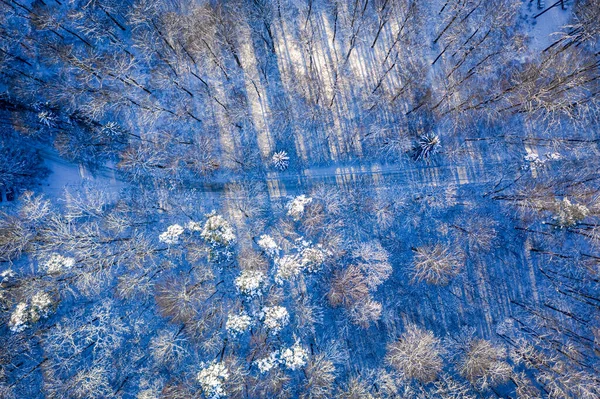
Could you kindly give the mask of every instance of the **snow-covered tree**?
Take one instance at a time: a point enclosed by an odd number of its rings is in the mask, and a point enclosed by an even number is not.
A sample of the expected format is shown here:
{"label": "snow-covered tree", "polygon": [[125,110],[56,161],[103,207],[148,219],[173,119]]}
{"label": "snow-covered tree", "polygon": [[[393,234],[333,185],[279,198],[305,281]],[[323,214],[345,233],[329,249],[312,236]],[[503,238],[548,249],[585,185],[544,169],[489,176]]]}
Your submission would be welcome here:
{"label": "snow-covered tree", "polygon": [[301,219],[305,211],[305,207],[312,202],[312,198],[308,197],[304,195],[299,195],[287,203],[286,207],[288,216],[292,217],[293,220],[298,221]]}
{"label": "snow-covered tree", "polygon": [[252,318],[243,312],[239,314],[230,314],[227,319],[226,326],[227,332],[233,336],[242,334],[249,329],[252,323]]}
{"label": "snow-covered tree", "polygon": [[241,294],[251,297],[261,296],[266,283],[266,276],[264,272],[258,270],[246,269],[245,268],[235,280],[234,283],[237,289]]}
{"label": "snow-covered tree", "polygon": [[10,317],[9,324],[11,331],[16,332],[20,332],[24,330],[40,320],[40,319],[48,316],[55,304],[53,300],[49,294],[44,292],[37,292],[26,301],[22,302],[19,302]]}
{"label": "snow-covered tree", "polygon": [[227,394],[225,382],[230,378],[230,373],[225,364],[214,361],[205,365],[204,365],[197,375],[197,379],[199,382],[205,395],[211,399],[217,399],[225,397]]}
{"label": "snow-covered tree", "polygon": [[273,257],[277,256],[281,249],[274,239],[269,235],[264,234],[260,236],[257,242],[259,246],[268,256]]}
{"label": "snow-covered tree", "polygon": [[281,171],[283,171],[287,169],[289,165],[289,159],[290,159],[286,151],[280,151],[275,153],[274,153],[271,160],[273,166],[277,169]]}
{"label": "snow-covered tree", "polygon": [[555,201],[555,212],[554,219],[560,227],[569,227],[574,225],[584,220],[590,212],[586,206],[579,204],[573,203],[567,198],[563,198],[562,201]]}
{"label": "snow-covered tree", "polygon": [[270,333],[275,334],[279,333],[283,328],[289,324],[290,318],[289,314],[286,308],[281,306],[266,306],[262,308],[261,317],[264,324]]}
{"label": "snow-covered tree", "polygon": [[228,221],[222,216],[213,211],[211,214],[206,215],[207,219],[201,232],[201,237],[207,241],[210,245],[227,247],[235,243],[236,237],[232,227]]}
{"label": "snow-covered tree", "polygon": [[168,245],[173,245],[179,243],[179,238],[184,231],[184,229],[181,225],[177,224],[173,224],[168,227],[167,230],[159,235],[159,241],[160,241]]}

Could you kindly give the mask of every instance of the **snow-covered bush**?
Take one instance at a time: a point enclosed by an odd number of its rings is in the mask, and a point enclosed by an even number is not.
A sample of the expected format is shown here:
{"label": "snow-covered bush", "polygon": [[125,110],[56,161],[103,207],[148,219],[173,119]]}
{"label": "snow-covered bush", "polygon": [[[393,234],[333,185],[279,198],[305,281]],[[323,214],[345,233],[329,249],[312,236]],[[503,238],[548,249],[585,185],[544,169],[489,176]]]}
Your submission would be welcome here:
{"label": "snow-covered bush", "polygon": [[201,385],[203,391],[206,396],[211,399],[218,399],[226,396],[226,391],[225,384],[230,376],[230,374],[227,368],[224,364],[213,361],[204,367],[197,375],[197,379]]}
{"label": "snow-covered bush", "polygon": [[232,314],[229,315],[226,324],[226,329],[228,333],[234,336],[242,334],[251,326],[252,322],[251,318],[246,314],[242,312],[242,313],[236,315]]}
{"label": "snow-covered bush", "polygon": [[530,170],[534,171],[539,168],[543,167],[545,165],[546,161],[545,159],[541,159],[537,153],[528,153],[524,158],[525,162],[526,162],[522,167],[522,169],[526,170]]}
{"label": "snow-covered bush", "polygon": [[533,163],[544,162],[542,161],[541,161],[537,153],[528,153],[524,158],[525,161],[528,162]]}
{"label": "snow-covered bush", "polygon": [[267,235],[261,235],[257,243],[262,250],[270,257],[274,257],[278,255],[281,249],[280,247],[271,236]]}
{"label": "snow-covered bush", "polygon": [[173,224],[167,228],[167,230],[159,235],[159,241],[160,241],[168,245],[178,244],[180,235],[184,232],[184,228],[178,224]]}
{"label": "snow-covered bush", "polygon": [[264,325],[268,328],[271,333],[276,334],[282,330],[289,322],[290,319],[289,314],[286,308],[281,306],[274,306],[270,307],[268,306],[263,308],[262,312]]}
{"label": "snow-covered bush", "polygon": [[0,300],[4,299],[5,294],[3,291],[3,283],[7,282],[10,278],[14,276],[14,272],[10,269],[8,269],[1,272],[0,273]]}
{"label": "snow-covered bush", "polygon": [[201,232],[201,237],[213,246],[228,246],[233,244],[236,239],[233,229],[228,221],[223,218],[223,216],[219,215],[214,211],[207,215],[207,219]]}
{"label": "snow-covered bush", "polygon": [[19,332],[25,329],[42,318],[47,317],[50,312],[53,302],[51,296],[44,292],[35,293],[27,302],[20,302],[11,315],[9,322],[10,329],[14,332]]}
{"label": "snow-covered bush", "polygon": [[38,292],[31,297],[30,302],[30,318],[32,322],[36,322],[43,317],[47,317],[50,311],[52,304],[52,298],[47,293],[43,292]]}
{"label": "snow-covered bush", "polygon": [[275,276],[275,280],[278,284],[282,284],[283,282],[292,280],[305,270],[309,272],[317,272],[326,260],[327,253],[322,249],[321,245],[311,246],[311,242],[301,239],[296,240],[296,244],[293,250],[295,253],[284,255],[274,260],[274,264],[276,268]]}
{"label": "snow-covered bush", "polygon": [[298,221],[303,216],[305,209],[306,205],[312,202],[312,198],[301,195],[294,198],[294,199],[287,203],[286,207],[288,216],[292,217],[293,220]]}
{"label": "snow-covered bush", "polygon": [[297,340],[293,346],[282,351],[280,357],[281,361],[288,369],[293,370],[297,370],[305,366],[307,362],[308,358],[308,351],[304,347],[303,348]]}
{"label": "snow-covered bush", "polygon": [[286,151],[281,151],[274,153],[272,157],[272,163],[275,168],[281,171],[283,171],[287,169],[289,165],[289,159],[290,159]]}
{"label": "snow-covered bush", "polygon": [[265,284],[266,280],[266,276],[263,272],[256,270],[247,269],[242,271],[240,275],[235,279],[234,283],[238,291],[242,294],[251,297],[259,296],[262,295],[262,290]]}
{"label": "snow-covered bush", "polygon": [[51,255],[48,259],[41,264],[43,270],[50,274],[61,273],[59,272],[67,271],[73,267],[75,263],[74,258],[70,257],[66,257],[56,253]]}
{"label": "snow-covered bush", "polygon": [[576,203],[572,203],[569,199],[565,198],[561,201],[556,201],[555,206],[555,214],[554,219],[560,227],[567,227],[572,226],[582,221],[589,214],[589,210],[586,206]]}
{"label": "snow-covered bush", "polygon": [[275,351],[270,353],[267,357],[259,359],[254,362],[258,368],[261,373],[266,373],[268,372],[279,364],[279,351]]}

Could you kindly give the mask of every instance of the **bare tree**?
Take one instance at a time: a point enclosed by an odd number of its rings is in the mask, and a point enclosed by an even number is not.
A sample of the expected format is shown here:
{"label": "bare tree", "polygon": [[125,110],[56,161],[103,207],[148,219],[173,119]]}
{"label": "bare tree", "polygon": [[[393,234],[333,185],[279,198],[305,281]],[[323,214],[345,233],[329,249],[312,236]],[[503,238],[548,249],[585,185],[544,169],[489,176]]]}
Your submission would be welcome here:
{"label": "bare tree", "polygon": [[420,329],[414,325],[408,325],[405,331],[398,340],[392,343],[388,344],[385,358],[387,363],[398,371],[407,379],[415,379],[424,383],[431,382],[436,380],[443,367],[443,361],[441,356],[444,351],[439,340],[432,332]]}
{"label": "bare tree", "polygon": [[305,385],[305,392],[302,396],[303,399],[323,399],[331,397],[335,379],[335,365],[323,354],[318,354],[311,357],[305,370],[307,377]]}
{"label": "bare tree", "polygon": [[447,285],[453,277],[460,273],[464,265],[464,256],[458,251],[442,244],[434,244],[436,245],[419,247],[414,249],[415,254],[413,260],[413,281],[424,281],[429,284],[440,285]]}
{"label": "bare tree", "polygon": [[475,386],[480,389],[486,389],[489,387],[493,387],[506,381],[512,376],[512,369],[508,363],[504,360],[506,356],[505,350],[497,346],[486,340],[476,339],[471,341],[462,359],[459,364],[459,373],[468,380]]}

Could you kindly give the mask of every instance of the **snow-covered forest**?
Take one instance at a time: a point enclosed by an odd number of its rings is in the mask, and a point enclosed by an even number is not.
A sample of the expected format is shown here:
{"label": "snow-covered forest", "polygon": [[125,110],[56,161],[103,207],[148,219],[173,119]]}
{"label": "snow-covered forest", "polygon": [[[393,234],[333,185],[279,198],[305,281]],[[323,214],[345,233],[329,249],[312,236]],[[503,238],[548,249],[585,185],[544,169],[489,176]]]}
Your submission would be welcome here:
{"label": "snow-covered forest", "polygon": [[0,0],[0,399],[238,399],[486,399],[503,398],[600,399],[600,0]]}

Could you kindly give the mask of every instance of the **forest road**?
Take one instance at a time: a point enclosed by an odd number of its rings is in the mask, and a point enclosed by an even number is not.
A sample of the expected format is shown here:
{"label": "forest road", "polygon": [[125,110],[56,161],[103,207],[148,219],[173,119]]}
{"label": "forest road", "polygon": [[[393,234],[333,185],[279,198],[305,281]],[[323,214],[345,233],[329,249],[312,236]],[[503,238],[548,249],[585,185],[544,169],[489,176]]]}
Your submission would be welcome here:
{"label": "forest road", "polygon": [[[253,175],[218,176],[211,181],[204,182],[194,179],[172,178],[172,183],[211,195],[223,195],[231,184],[251,182],[266,184],[271,198],[287,197],[304,193],[309,187],[319,184],[334,185],[342,187],[350,187],[361,184],[383,187],[403,186],[408,187],[441,187],[498,182],[513,178],[516,173],[511,173],[511,176],[501,176],[498,172],[502,162],[473,162],[458,164],[442,164],[419,162],[407,158],[394,164],[368,163],[358,163],[311,167],[295,171],[290,170],[282,172],[272,171]],[[129,182],[121,174],[118,168],[106,165],[100,165],[91,170],[86,168],[85,173],[81,173],[81,166],[63,158],[54,151],[40,149],[40,154],[49,165],[53,173],[49,179],[52,185],[60,185],[60,187],[48,187],[52,190],[62,189],[67,185],[72,186],[86,182],[93,182],[101,185],[124,188]],[[80,170],[78,174],[70,173],[75,170]],[[70,176],[60,176],[68,172]]]}

